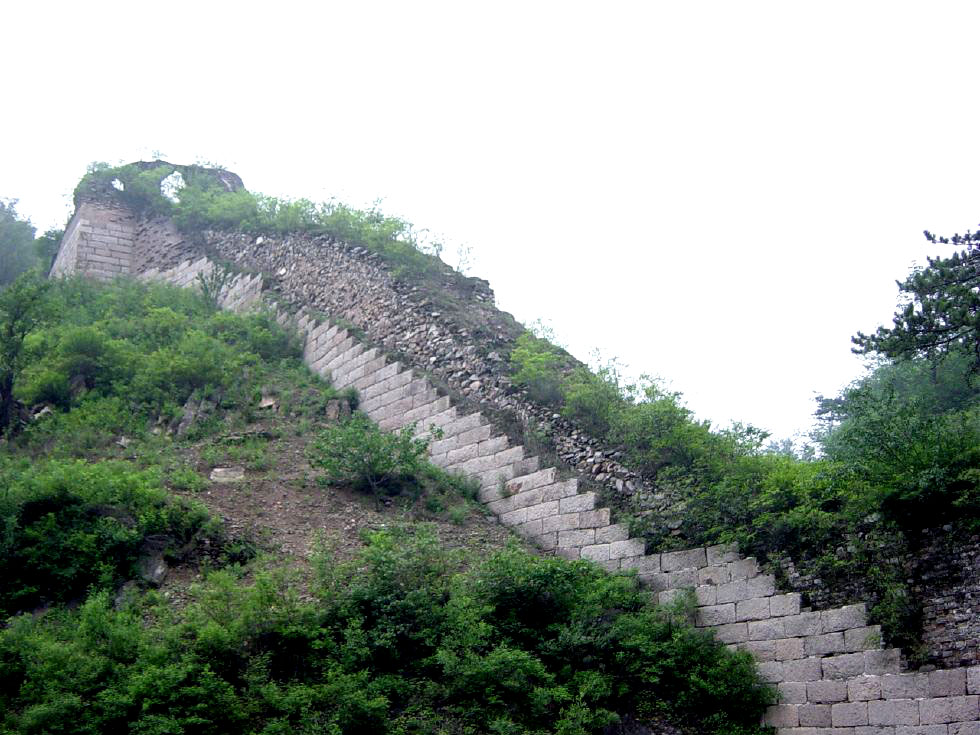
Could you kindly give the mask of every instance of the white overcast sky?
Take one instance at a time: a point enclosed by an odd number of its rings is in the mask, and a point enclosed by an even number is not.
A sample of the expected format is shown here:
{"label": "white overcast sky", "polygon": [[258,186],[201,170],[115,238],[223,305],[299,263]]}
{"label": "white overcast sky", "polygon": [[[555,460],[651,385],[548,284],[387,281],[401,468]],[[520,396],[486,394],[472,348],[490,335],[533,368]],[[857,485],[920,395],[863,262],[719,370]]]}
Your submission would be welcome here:
{"label": "white overcast sky", "polygon": [[19,211],[41,229],[65,223],[72,188],[90,161],[129,162],[160,151],[172,162],[214,161],[239,173],[253,192],[366,204],[381,197],[384,208],[446,239],[445,259],[455,265],[457,245],[473,248],[471,274],[489,279],[502,307],[524,322],[545,319],[579,358],[595,349],[669,381],[697,414],[719,426],[741,419],[786,437],[809,426],[814,393],[831,394],[861,373],[862,362],[850,353],[850,335],[891,320],[900,279],[915,261],[943,251],[925,243],[921,231],[960,232],[980,223],[980,58],[977,54],[980,2],[581,2],[55,3],[17,1],[4,7],[2,114],[0,118],[0,197],[20,198]]}

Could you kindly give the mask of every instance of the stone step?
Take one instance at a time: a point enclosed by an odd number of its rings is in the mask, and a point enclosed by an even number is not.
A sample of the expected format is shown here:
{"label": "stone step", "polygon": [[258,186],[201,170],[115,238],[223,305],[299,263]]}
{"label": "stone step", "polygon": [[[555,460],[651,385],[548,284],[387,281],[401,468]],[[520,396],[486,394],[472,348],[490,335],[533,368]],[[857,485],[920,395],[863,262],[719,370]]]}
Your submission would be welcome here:
{"label": "stone step", "polygon": [[335,378],[334,387],[341,388],[353,387],[356,382],[368,376],[376,376],[380,370],[386,366],[387,362],[387,358],[382,355],[374,358],[364,363],[346,374],[342,382],[338,383]]}
{"label": "stone step", "polygon": [[[410,411],[412,407],[411,397],[428,389],[428,383],[422,379],[412,378],[410,374],[408,380],[397,380],[402,384],[372,398],[360,401],[360,410],[372,415],[377,414],[382,418],[390,418],[393,414],[386,415],[380,411],[401,401],[396,412]],[[409,399],[405,403],[404,399]]]}
{"label": "stone step", "polygon": [[331,377],[332,382],[333,372],[341,369],[365,351],[365,346],[355,341],[350,348],[340,353],[324,365],[325,370]]}
{"label": "stone step", "polygon": [[461,472],[465,474],[481,475],[485,473],[511,468],[513,464],[523,459],[523,447],[517,446],[486,456],[479,456],[475,458],[447,465],[448,469]]}
{"label": "stone step", "polygon": [[401,365],[397,362],[388,362],[387,358],[383,356],[371,364],[378,365],[372,370],[367,372],[361,377],[354,379],[351,383],[351,387],[355,388],[361,397],[366,397],[362,394],[368,389],[378,383],[396,374],[401,371]]}
{"label": "stone step", "polygon": [[413,373],[409,370],[404,370],[400,371],[394,371],[392,375],[379,380],[372,385],[360,391],[360,400],[362,405],[374,401],[389,391],[406,385],[414,379]]}
{"label": "stone step", "polygon": [[354,340],[352,336],[348,334],[346,330],[338,330],[331,338],[322,345],[318,345],[317,350],[319,355],[316,359],[314,364],[321,368],[343,351],[347,349],[354,344]]}
{"label": "stone step", "polygon": [[[379,427],[385,430],[400,429],[423,421],[429,416],[437,415],[450,407],[450,400],[448,396],[442,396],[420,406],[379,421]],[[413,404],[418,403],[420,398],[429,398],[421,394],[413,397]],[[388,410],[385,406],[382,411]]]}
{"label": "stone step", "polygon": [[[333,385],[340,388],[345,387],[354,379],[364,374],[364,370],[361,370],[364,366],[379,357],[380,351],[376,348],[371,348],[363,351],[346,364],[337,368],[333,373]],[[355,378],[349,377],[356,373]],[[362,372],[357,373],[358,369]]]}

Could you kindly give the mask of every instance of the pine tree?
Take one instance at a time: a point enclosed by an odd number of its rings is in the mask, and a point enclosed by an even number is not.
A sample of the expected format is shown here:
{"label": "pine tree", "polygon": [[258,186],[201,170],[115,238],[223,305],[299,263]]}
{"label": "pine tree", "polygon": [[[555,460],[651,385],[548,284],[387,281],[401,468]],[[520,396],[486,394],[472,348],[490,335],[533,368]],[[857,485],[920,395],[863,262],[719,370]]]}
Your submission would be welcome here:
{"label": "pine tree", "polygon": [[857,353],[878,353],[893,359],[917,357],[941,358],[952,351],[963,350],[972,356],[974,371],[980,370],[980,231],[946,238],[926,231],[925,236],[933,244],[949,244],[964,248],[949,257],[928,258],[928,264],[897,284],[907,302],[895,315],[892,328],[879,327],[873,335],[859,333],[852,339]]}

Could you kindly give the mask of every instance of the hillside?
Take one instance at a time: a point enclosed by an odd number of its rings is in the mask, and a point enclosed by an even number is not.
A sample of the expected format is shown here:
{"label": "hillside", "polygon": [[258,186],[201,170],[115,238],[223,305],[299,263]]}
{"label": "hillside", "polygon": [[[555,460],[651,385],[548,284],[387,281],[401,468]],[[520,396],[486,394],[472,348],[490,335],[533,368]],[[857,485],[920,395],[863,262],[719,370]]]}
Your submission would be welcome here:
{"label": "hillside", "polygon": [[[296,341],[266,313],[243,317],[215,311],[201,295],[167,286],[64,280],[43,288],[47,315],[24,344],[32,359],[18,377],[17,399],[34,410],[21,428],[6,431],[2,452],[4,538],[0,566],[4,626],[0,632],[0,732],[271,732],[404,733],[598,732],[637,720],[706,732],[754,732],[766,695],[746,654],[733,654],[685,622],[682,608],[658,609],[631,579],[608,577],[590,563],[538,558],[472,501],[474,489],[423,461],[415,444],[386,439],[350,412],[356,396],[337,392],[301,365]],[[354,451],[360,464],[335,463]]]}
{"label": "hillside", "polygon": [[[489,284],[455,273],[417,242],[407,222],[334,204],[286,202],[252,194],[230,172],[157,162],[94,168],[76,190],[76,211],[50,269],[53,276],[84,274],[104,281],[120,275],[192,286],[199,300],[195,313],[147,313],[149,334],[123,345],[141,327],[119,325],[141,310],[138,297],[110,296],[106,314],[86,311],[87,294],[66,306],[61,288],[88,289],[72,278],[51,288],[26,277],[9,286],[4,296],[28,326],[12,395],[25,428],[13,444],[27,452],[38,427],[80,416],[74,453],[91,443],[133,460],[177,446],[170,494],[203,503],[226,524],[223,538],[201,536],[208,563],[245,562],[259,547],[283,559],[248,562],[246,584],[262,577],[260,566],[292,570],[300,603],[318,602],[326,543],[336,563],[352,560],[345,577],[368,568],[375,544],[464,550],[457,559],[439,552],[439,585],[450,570],[463,575],[435,595],[451,610],[457,593],[486,602],[487,570],[500,562],[499,547],[524,542],[520,563],[492,583],[510,585],[543,553],[544,598],[561,597],[572,607],[547,605],[534,635],[520,642],[490,614],[484,646],[502,644],[563,668],[545,709],[476,721],[467,706],[491,712],[493,705],[424,702],[426,728],[481,732],[547,731],[591,732],[641,720],[723,733],[751,726],[768,700],[764,721],[789,734],[797,728],[972,723],[980,716],[980,628],[971,605],[980,593],[979,394],[967,322],[942,346],[928,340],[935,325],[909,311],[873,336],[857,335],[859,347],[880,356],[880,366],[835,398],[820,400],[826,426],[816,440],[820,455],[797,456],[753,426],[718,428],[694,419],[681,398],[654,381],[623,385],[614,361],[593,372],[543,336],[531,334],[494,306]],[[621,683],[619,653],[551,659],[543,652],[569,643],[541,644],[577,619],[581,593],[608,601],[586,637],[612,646],[624,617],[644,611],[644,635],[716,636],[726,650],[750,652],[775,693],[755,688],[745,660],[735,690],[718,680],[697,690],[698,706],[664,701],[664,676],[685,687],[686,672]],[[952,240],[968,249],[902,284],[931,318],[955,297],[969,301],[972,291],[936,293],[937,284],[975,280],[972,236]],[[136,563],[150,582],[166,570],[158,547],[171,537],[191,562],[199,529],[193,526],[168,534],[154,527]],[[183,610],[197,604],[185,583],[199,573],[191,563],[166,575],[163,592]],[[86,427],[86,396],[119,388],[113,408]],[[571,598],[552,589],[551,574],[565,575],[563,558],[581,571]],[[413,706],[385,689],[384,698],[405,732],[422,725],[397,719]],[[440,664],[446,664],[441,635],[457,634],[440,626],[426,635]],[[51,331],[55,313],[73,313],[78,333]],[[581,684],[596,669],[604,682],[590,705]],[[121,583],[108,566],[97,577],[101,586]],[[124,424],[126,408],[153,425]],[[701,654],[674,662],[689,673]],[[605,587],[630,593],[614,605]],[[50,436],[38,451],[59,451]],[[669,606],[658,613],[643,600]],[[107,513],[129,519],[134,510]]]}

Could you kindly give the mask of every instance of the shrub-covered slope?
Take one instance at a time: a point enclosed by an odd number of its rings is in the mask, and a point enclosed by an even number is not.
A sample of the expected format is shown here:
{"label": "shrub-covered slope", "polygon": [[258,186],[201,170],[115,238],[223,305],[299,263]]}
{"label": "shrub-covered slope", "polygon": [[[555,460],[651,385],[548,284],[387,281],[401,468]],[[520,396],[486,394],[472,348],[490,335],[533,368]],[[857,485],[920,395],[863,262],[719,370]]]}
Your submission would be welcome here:
{"label": "shrub-covered slope", "polygon": [[[467,484],[428,465],[411,437],[384,437],[357,415],[344,416],[356,396],[340,396],[301,366],[295,341],[267,315],[222,314],[192,291],[125,282],[102,286],[70,279],[33,292],[39,308],[15,365],[13,392],[19,406],[0,446],[0,660],[0,733],[281,733],[602,733],[639,721],[701,733],[752,733],[768,697],[747,654],[734,654],[688,624],[683,607],[657,609],[632,577],[607,575],[588,563],[539,558],[515,543],[501,548],[502,531],[467,501]],[[229,485],[208,480],[212,468],[241,466],[245,481]],[[323,517],[301,518],[289,504],[297,497]],[[154,568],[161,563],[173,570],[161,589]]]}

